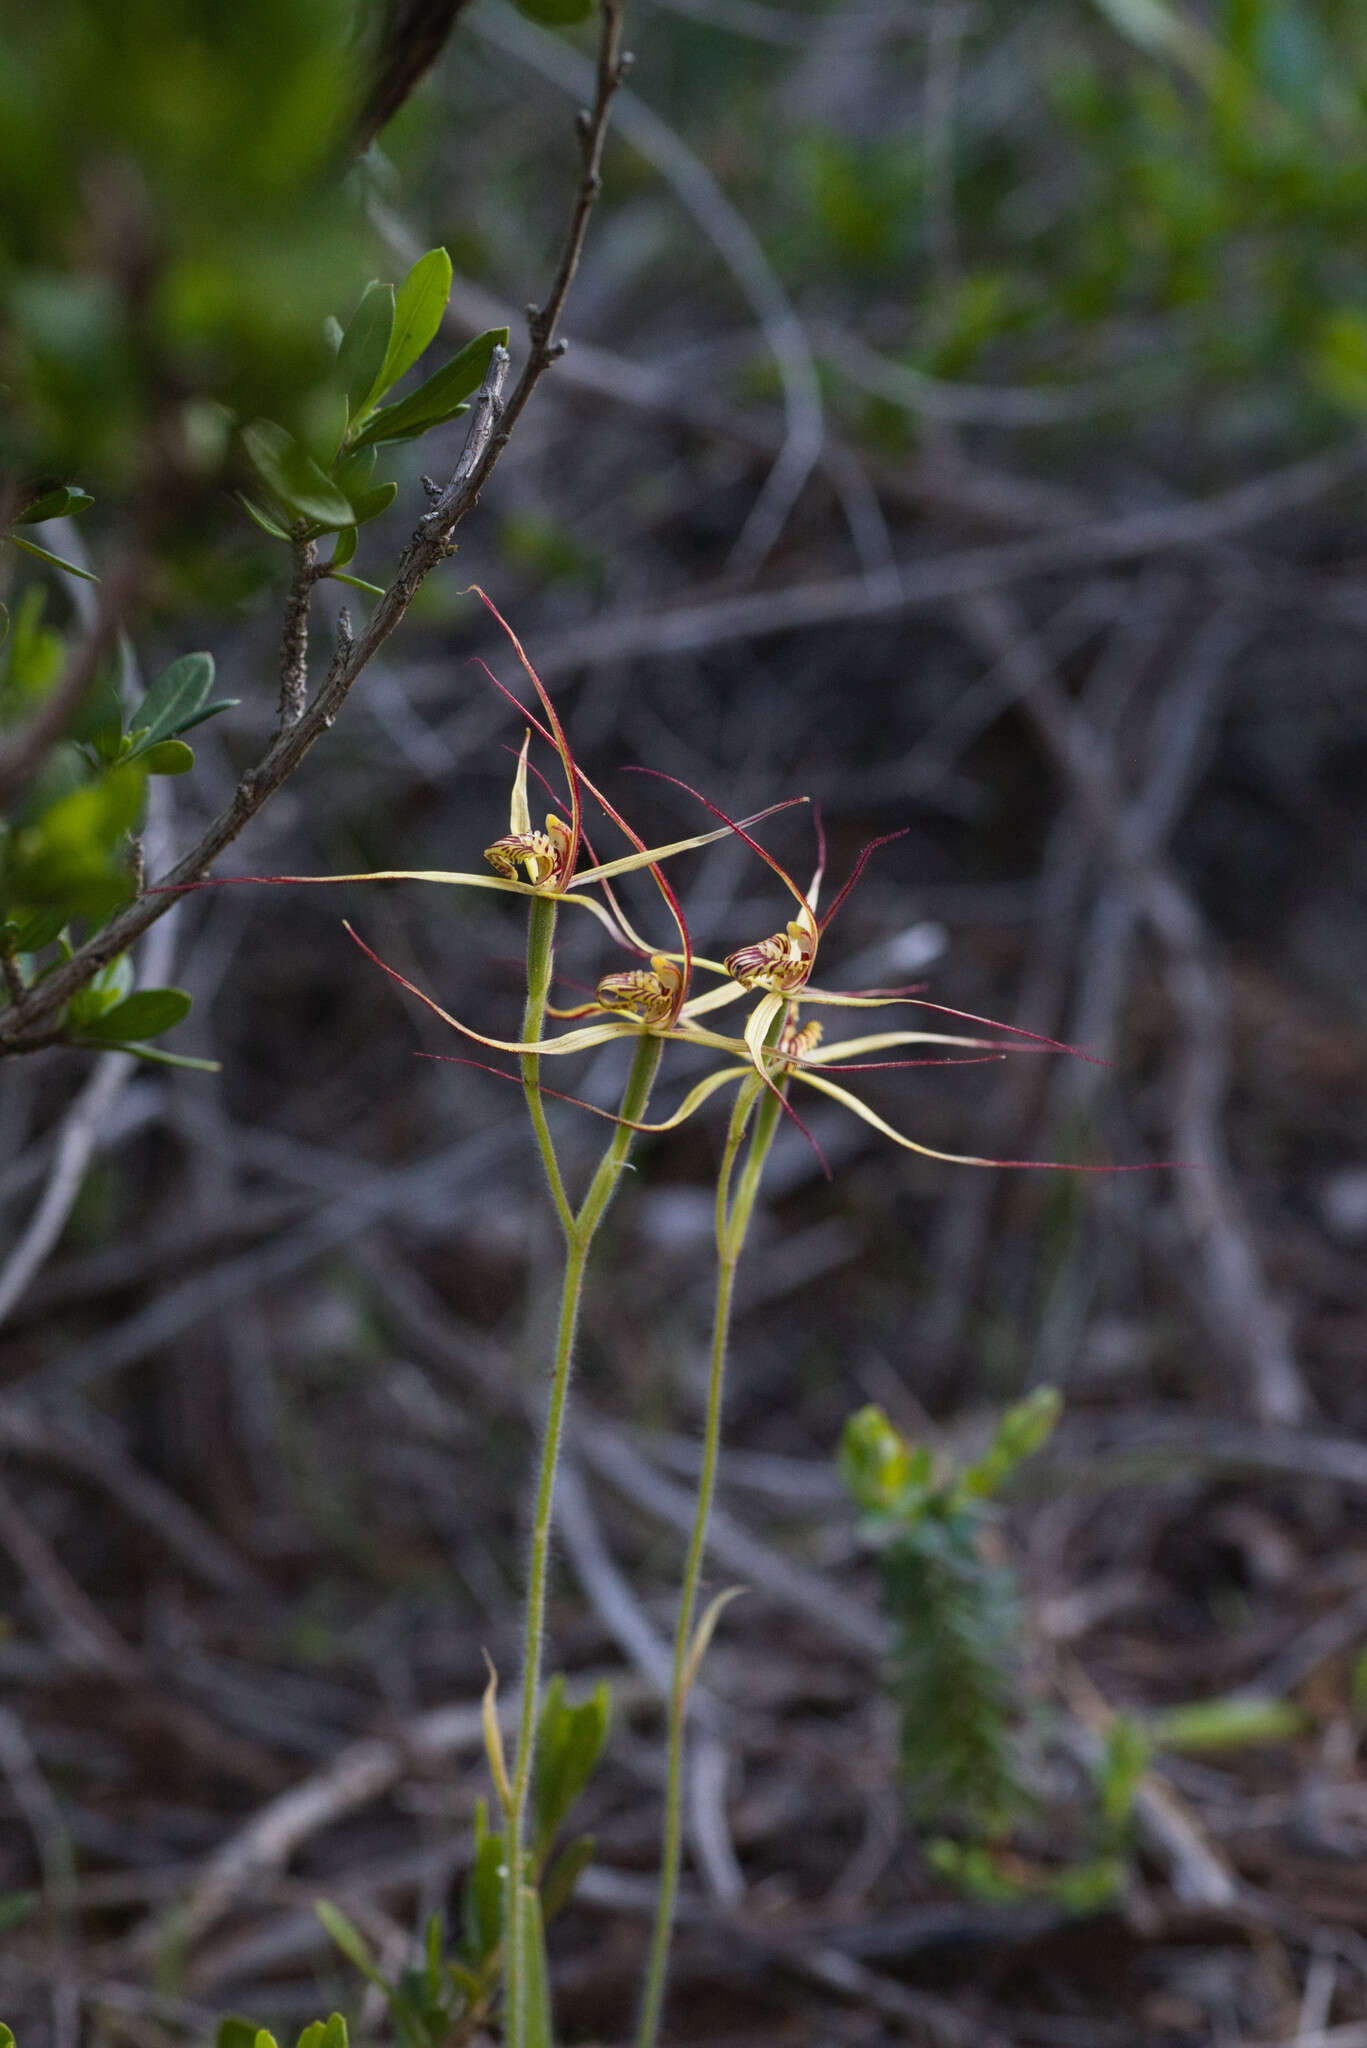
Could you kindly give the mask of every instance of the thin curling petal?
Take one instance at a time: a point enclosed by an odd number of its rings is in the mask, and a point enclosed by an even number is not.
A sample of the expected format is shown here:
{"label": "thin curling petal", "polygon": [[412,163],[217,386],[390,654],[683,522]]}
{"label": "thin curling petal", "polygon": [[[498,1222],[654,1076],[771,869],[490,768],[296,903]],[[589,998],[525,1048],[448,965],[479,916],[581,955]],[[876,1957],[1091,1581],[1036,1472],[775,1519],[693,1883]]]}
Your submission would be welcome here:
{"label": "thin curling petal", "polygon": [[568,860],[565,876],[566,880],[573,876],[577,860],[581,826],[580,815],[579,777],[566,737],[551,699],[530,661],[517,635],[484,590],[478,584],[471,587],[507,636],[524,671],[532,684],[553,736],[552,742],[563,766],[567,782],[570,810]]}
{"label": "thin curling petal", "polygon": [[[717,1069],[695,1085],[671,1115],[658,1121],[636,1121],[564,1092],[543,1086],[541,1092],[549,1098],[583,1109],[603,1119],[644,1134],[657,1134],[677,1128],[723,1087],[746,1080],[752,1072],[747,1065]],[[418,1056],[430,1061],[468,1066],[521,1086],[521,1076],[507,1073],[484,1062],[459,1056],[422,1052]]]}
{"label": "thin curling petal", "polygon": [[806,1055],[809,1064],[825,1064],[905,1045],[921,1044],[1000,1051],[1025,1049],[1017,1047],[1009,1047],[1003,1042],[974,1037],[915,1031],[902,1031],[871,1034],[821,1045]]}
{"label": "thin curling petal", "polygon": [[510,804],[509,837],[516,839],[531,830],[531,820],[527,794],[527,782],[531,728],[527,727],[520,750]]}
{"label": "thin curling petal", "polygon": [[390,965],[361,939],[349,922],[344,921],[344,928],[358,948],[386,974],[464,1037],[493,1049],[519,1054],[537,1053],[548,1054],[585,1051],[627,1034],[630,1028],[611,1020],[548,1040],[531,1042],[508,1041],[476,1032],[446,1011],[429,996]]}
{"label": "thin curling petal", "polygon": [[1044,1170],[1091,1174],[1107,1174],[1150,1171],[1170,1161],[1120,1165],[1096,1164],[1065,1161],[995,1159],[955,1154],[922,1144],[901,1134],[851,1091],[804,1066],[795,1069],[797,1078],[847,1107],[868,1124],[902,1148],[941,1162],[1013,1170]]}
{"label": "thin curling petal", "polygon": [[[383,870],[331,875],[253,875],[213,877],[196,882],[166,887],[152,885],[144,892],[149,895],[194,893],[200,890],[247,885],[325,886],[346,883],[385,881],[417,881],[461,886],[527,897],[545,893],[523,882],[487,873],[427,870]],[[556,895],[557,902],[588,911],[616,943],[623,943],[622,931],[607,907],[593,897],[571,891]]]}

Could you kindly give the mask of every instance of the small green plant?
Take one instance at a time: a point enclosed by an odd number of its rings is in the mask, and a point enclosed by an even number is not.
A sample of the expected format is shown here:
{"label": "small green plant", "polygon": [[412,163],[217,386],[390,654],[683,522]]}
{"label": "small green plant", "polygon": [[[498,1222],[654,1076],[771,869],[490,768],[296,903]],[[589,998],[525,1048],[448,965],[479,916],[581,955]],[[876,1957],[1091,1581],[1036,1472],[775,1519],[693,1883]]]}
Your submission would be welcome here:
{"label": "small green plant", "polygon": [[993,1500],[1016,1467],[1045,1444],[1062,1406],[1055,1390],[1045,1388],[1006,1412],[985,1455],[957,1470],[942,1471],[930,1447],[908,1443],[877,1407],[865,1407],[847,1422],[839,1457],[841,1476],[862,1513],[861,1534],[878,1551],[886,1605],[895,1627],[887,1680],[899,1714],[901,1771],[911,1809],[922,1821],[953,1821],[974,1841],[997,1836],[1029,1806],[1017,1756],[1016,1676],[1021,1659],[1022,1621],[1014,1578],[1008,1567],[987,1555],[984,1540]]}
{"label": "small green plant", "polygon": [[[449,1933],[439,1912],[428,1917],[418,1959],[392,1979],[383,1973],[361,1929],[332,1902],[317,1900],[314,1911],[340,1952],[384,1998],[399,2048],[461,2048],[488,2024],[499,2000],[504,1974],[506,1831],[490,1829],[487,1805],[482,1799],[476,1807],[471,1865],[462,1888],[456,1928]],[[567,1905],[595,1847],[592,1836],[577,1836],[556,1850],[561,1833],[603,1753],[610,1722],[608,1689],[601,1683],[579,1704],[568,1702],[562,1676],[549,1684],[538,1724],[528,1841],[522,1868],[522,1970],[527,1980],[530,2048],[551,2048],[549,1990],[543,1931]],[[219,2027],[216,2048],[279,2048],[272,2036],[241,2016],[228,2016]],[[303,2030],[294,2048],[349,2048],[346,2021],[338,2013]],[[508,1781],[494,1711],[493,1678],[486,1694],[486,1737],[492,1774],[501,1803],[507,1800]]]}

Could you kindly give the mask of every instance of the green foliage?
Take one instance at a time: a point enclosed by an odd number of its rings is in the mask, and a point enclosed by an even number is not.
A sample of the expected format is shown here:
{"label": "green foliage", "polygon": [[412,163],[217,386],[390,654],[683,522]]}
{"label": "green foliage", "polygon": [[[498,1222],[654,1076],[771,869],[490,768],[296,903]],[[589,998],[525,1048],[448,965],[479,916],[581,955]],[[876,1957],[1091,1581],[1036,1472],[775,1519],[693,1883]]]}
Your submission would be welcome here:
{"label": "green foliage", "polygon": [[[461,1893],[457,1930],[449,1943],[440,1915],[431,1916],[424,1931],[421,1960],[390,1981],[381,1973],[364,1935],[334,1904],[318,1900],[314,1910],[338,1948],[386,2000],[400,2048],[458,2048],[485,2024],[497,2001],[503,1972],[506,1846],[503,1832],[489,1829],[487,1805],[481,1800],[476,1808],[472,1860]],[[591,1837],[578,1837],[553,1856],[556,1840],[600,1758],[608,1734],[610,1702],[605,1684],[576,1706],[566,1701],[564,1679],[558,1675],[548,1688],[538,1725],[533,1791],[534,1838],[526,1856],[521,1966],[528,1986],[532,2048],[552,2048],[544,1928],[567,1905],[595,1847]],[[345,2048],[344,2042],[302,2039],[296,2048]],[[219,2048],[248,2048],[246,2041],[225,2040],[220,2029]]]}
{"label": "green foliage", "polygon": [[566,1703],[563,1677],[557,1675],[547,1690],[538,1726],[532,1794],[533,1838],[538,1859],[544,1858],[568,1815],[580,1797],[601,1756],[609,1731],[610,1705],[607,1683],[600,1683],[589,1698],[577,1707]]}
{"label": "green foliage", "polygon": [[357,225],[334,174],[352,105],[346,13],[327,0],[239,0],[231,7],[191,10],[176,0],[130,0],[115,8],[91,7],[86,0],[54,0],[48,6],[10,10],[0,84],[0,354],[12,398],[0,437],[0,465],[15,475],[87,466],[113,484],[131,476],[140,462],[149,423],[168,405],[213,398],[247,418],[292,392],[302,395],[319,380],[318,324],[356,263]]}
{"label": "green foliage", "polygon": [[380,516],[396,498],[396,481],[371,482],[378,447],[414,439],[468,411],[468,401],[484,381],[494,346],[507,345],[507,328],[491,330],[473,340],[406,397],[385,405],[380,403],[418,361],[437,335],[450,292],[452,269],[446,250],[437,247],[419,258],[397,287],[372,280],[346,328],[332,317],[324,325],[324,343],[333,356],[325,385],[313,391],[290,429],[268,418],[254,419],[241,430],[242,449],[265,501],[242,493],[243,507],[261,531],[282,542],[315,540],[329,533],[338,536],[325,572],[354,587],[378,593],[378,587],[343,571],[355,554],[359,528]]}
{"label": "green foliage", "polygon": [[[278,2048],[276,2037],[266,2029],[258,2027],[254,2022],[236,2015],[229,2015],[220,2022],[215,2037],[215,2048]],[[297,2037],[294,2048],[348,2048],[348,2028],[344,2016],[334,2011],[326,2021],[315,2021],[304,2027]]]}
{"label": "green foliage", "polygon": [[[186,773],[195,758],[181,736],[237,700],[211,700],[215,664],[207,653],[180,656],[157,678],[125,721],[122,685],[127,660],[103,668],[69,725],[69,737],[51,751],[8,821],[0,821],[0,950],[21,986],[32,986],[55,961],[42,957],[55,947],[62,958],[70,955],[69,931],[80,921],[97,927],[129,898],[132,889],[131,844],[142,818],[147,775]],[[199,1066],[146,1045],[186,1016],[191,998],[181,989],[133,990],[131,962],[119,955],[71,999],[61,1023],[69,1042]],[[21,596],[0,670],[0,727],[22,727],[59,680],[64,654],[63,636],[45,623],[42,591],[32,587]]]}
{"label": "green foliage", "polygon": [[1053,1390],[1043,1389],[1006,1412],[985,1455],[956,1471],[940,1474],[929,1446],[908,1444],[876,1406],[860,1410],[846,1425],[839,1458],[841,1477],[864,1514],[861,1533],[879,1550],[884,1596],[895,1630],[887,1682],[899,1709],[901,1768],[910,1806],[921,1819],[953,1819],[973,1837],[997,1835],[1027,1803],[1015,1754],[1015,1678],[1019,1660],[1021,1625],[1013,1576],[983,1553],[985,1508],[1019,1464],[1042,1446],[1058,1417],[1060,1402]]}

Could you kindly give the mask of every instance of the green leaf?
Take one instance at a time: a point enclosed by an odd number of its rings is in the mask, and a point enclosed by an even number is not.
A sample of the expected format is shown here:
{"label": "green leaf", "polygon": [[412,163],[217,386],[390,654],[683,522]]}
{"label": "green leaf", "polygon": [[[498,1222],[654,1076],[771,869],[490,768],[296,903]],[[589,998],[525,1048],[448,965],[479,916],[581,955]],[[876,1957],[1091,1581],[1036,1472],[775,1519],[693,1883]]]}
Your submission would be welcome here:
{"label": "green leaf", "polygon": [[440,2000],[442,1988],[443,1930],[442,1915],[435,1911],[429,1915],[425,1931],[424,1954],[424,1986],[429,2005],[436,2005]]}
{"label": "green leaf", "polygon": [[333,579],[375,597],[382,597],[386,594],[383,588],[358,577],[340,572],[336,572]]}
{"label": "green leaf", "polygon": [[238,2015],[228,2015],[221,2020],[215,2038],[215,2048],[254,2048],[258,2029],[255,2022]]}
{"label": "green leaf", "polygon": [[262,2028],[257,2030],[254,2039],[254,2048],[279,2048],[274,2036],[269,2030]]}
{"label": "green leaf", "polygon": [[1303,1713],[1290,1702],[1251,1695],[1234,1695],[1170,1708],[1152,1717],[1146,1731],[1156,1748],[1197,1752],[1237,1747],[1246,1744],[1286,1741],[1301,1731],[1305,1724]]}
{"label": "green leaf", "polygon": [[326,2022],[318,2020],[303,2029],[297,2038],[295,2048],[348,2048],[348,2032],[345,2018],[339,2013],[333,2012]]}
{"label": "green leaf", "polygon": [[377,1970],[367,1943],[361,1933],[347,1917],[328,1900],[319,1899],[314,1902],[315,1914],[335,1944],[369,1981],[388,1993],[389,1987]]}
{"label": "green leaf", "polygon": [[503,1899],[502,1871],[505,1841],[501,1832],[488,1832],[486,1803],[482,1800],[477,1803],[475,1818],[475,1856],[462,1889],[461,1907],[462,1919],[461,1951],[466,1960],[477,1968],[485,1963],[498,1947],[502,1939]]}
{"label": "green leaf", "polygon": [[484,382],[494,346],[506,346],[508,330],[502,327],[477,337],[407,398],[380,410],[357,439],[357,447],[414,438],[430,428],[458,415],[464,409],[463,404]]}
{"label": "green leaf", "polygon": [[111,665],[105,664],[75,717],[67,727],[67,737],[90,748],[104,764],[112,764],[120,755],[123,738],[123,706]]}
{"label": "green leaf", "polygon": [[330,563],[326,566],[334,572],[347,564],[354,556],[358,538],[356,525],[339,529]]}
{"label": "green leaf", "polygon": [[350,494],[355,525],[365,524],[379,516],[394,502],[398,488],[397,482],[390,481]]}
{"label": "green leaf", "polygon": [[1062,1398],[1055,1388],[1039,1387],[1025,1400],[1010,1407],[1001,1420],[989,1450],[982,1458],[965,1468],[960,1483],[965,1494],[986,1498],[996,1494],[1018,1465],[1038,1451],[1050,1436],[1062,1412]]}
{"label": "green leaf", "polygon": [[106,1041],[101,1038],[98,1042],[101,1050],[123,1052],[152,1064],[198,1072],[217,1073],[223,1071],[219,1061],[172,1053],[164,1049],[136,1041]]}
{"label": "green leaf", "polygon": [[517,9],[528,18],[544,26],[553,27],[570,26],[587,19],[593,11],[594,0],[516,0]]}
{"label": "green leaf", "polygon": [[98,781],[68,790],[37,818],[14,832],[10,841],[3,879],[7,900],[27,912],[41,909],[62,910],[64,923],[74,916],[102,917],[126,899],[129,892],[124,835],[136,825],[143,803],[145,778],[140,767],[126,765],[113,769]]}
{"label": "green leaf", "polygon": [[240,503],[257,526],[272,537],[287,542],[291,539],[287,529],[243,493],[239,492],[237,496]]}
{"label": "green leaf", "polygon": [[527,2023],[526,2048],[553,2048],[552,2020],[544,1929],[539,1898],[533,1888],[524,1886],[522,1890],[520,1923],[521,1941],[520,1964],[526,1999]]}
{"label": "green leaf", "polygon": [[879,1407],[871,1403],[846,1420],[837,1460],[841,1480],[859,1507],[872,1514],[891,1512],[912,1476],[912,1450]]}
{"label": "green leaf", "polygon": [[77,487],[66,485],[47,492],[25,507],[16,517],[15,524],[32,524],[66,516],[73,516],[87,509],[95,502],[93,496]]}
{"label": "green leaf", "polygon": [[134,970],[131,956],[125,952],[118,955],[99,970],[84,987],[74,993],[68,1007],[68,1019],[78,1023],[83,1027],[104,1015],[133,992]]}
{"label": "green leaf", "polygon": [[22,953],[37,953],[55,940],[64,927],[66,920],[60,910],[38,911],[16,923],[7,923],[4,928],[9,943],[14,951]]}
{"label": "green leaf", "polygon": [[395,294],[392,285],[370,282],[343,337],[337,357],[336,376],[345,395],[352,423],[365,417],[373,400],[388,386],[380,377],[386,361],[395,324]]}
{"label": "green leaf", "polygon": [[97,575],[52,553],[33,542],[12,533],[7,537],[12,545],[50,566],[92,583],[98,583],[100,579]]}
{"label": "green leaf", "polygon": [[182,735],[200,725],[209,719],[235,707],[242,701],[238,697],[215,700],[198,711],[178,726],[178,733]]}
{"label": "green leaf", "polygon": [[252,466],[285,508],[298,517],[329,528],[351,523],[351,510],[349,502],[293,436],[275,422],[257,418],[243,430],[243,444]]}
{"label": "green leaf", "polygon": [[373,446],[354,450],[340,459],[333,469],[333,480],[351,499],[368,484],[377,460],[377,451]]}
{"label": "green leaf", "polygon": [[563,1676],[557,1675],[548,1690],[538,1727],[534,1764],[533,1803],[535,1837],[539,1853],[544,1856],[569,1811],[581,1794],[601,1754],[609,1727],[610,1705],[607,1685],[600,1682],[589,1699],[575,1708],[565,1703]]}
{"label": "green leaf", "polygon": [[156,1036],[182,1021],[192,1007],[192,997],[183,990],[167,987],[135,991],[98,1017],[81,1026],[81,1037],[138,1041]]}
{"label": "green leaf", "polygon": [[377,395],[382,395],[410,369],[436,336],[451,292],[452,264],[446,250],[438,246],[416,260],[397,290],[392,333],[378,381]]}
{"label": "green leaf", "polygon": [[213,656],[205,651],[182,655],[171,663],[154,682],[130,718],[129,730],[139,737],[137,751],[141,752],[183,731],[203,710],[214,682],[215,668]]}
{"label": "green leaf", "polygon": [[548,1924],[569,1904],[580,1876],[591,1860],[596,1846],[594,1837],[586,1835],[577,1838],[565,1848],[552,1864],[541,1886],[543,1920]]}
{"label": "green leaf", "polygon": [[0,2022],[0,2048],[15,2048],[15,2038],[12,2031],[7,2024]]}
{"label": "green leaf", "polygon": [[193,769],[195,758],[193,750],[180,739],[171,739],[159,742],[150,748],[137,750],[131,758],[140,759],[148,773],[163,775],[181,775]]}

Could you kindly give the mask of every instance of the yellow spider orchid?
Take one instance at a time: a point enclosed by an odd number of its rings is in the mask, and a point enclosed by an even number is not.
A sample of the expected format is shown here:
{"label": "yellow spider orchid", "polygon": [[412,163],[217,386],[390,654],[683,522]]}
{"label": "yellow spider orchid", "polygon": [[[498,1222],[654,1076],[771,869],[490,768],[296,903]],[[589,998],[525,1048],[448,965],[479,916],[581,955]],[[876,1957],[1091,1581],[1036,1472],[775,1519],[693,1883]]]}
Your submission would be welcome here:
{"label": "yellow spider orchid", "polygon": [[[1000,1159],[954,1153],[922,1143],[895,1128],[849,1088],[830,1078],[829,1070],[866,1071],[894,1068],[975,1064],[1003,1059],[1013,1051],[1056,1050],[1089,1060],[1086,1052],[1006,1025],[994,1025],[1006,1038],[916,1030],[879,1032],[827,1043],[819,1020],[799,1021],[797,1001],[789,1001],[786,1015],[773,1042],[761,1050],[766,1084],[777,1089],[796,1079],[842,1105],[901,1148],[942,1163],[1021,1170],[1051,1170],[1085,1173],[1148,1171],[1175,1161],[1117,1165],[1053,1160]],[[685,1027],[669,1034],[680,1042],[702,1044],[727,1053],[728,1061],[693,1084],[672,1114],[656,1120],[631,1122],[631,1129],[648,1135],[677,1129],[723,1088],[755,1081],[754,1051],[747,1041],[691,1030]],[[941,1048],[922,1057],[874,1059],[867,1056],[910,1047]],[[622,1121],[614,1113],[579,1098],[545,1091],[611,1121]],[[986,1022],[932,1003],[924,1006],[976,1022]],[[785,1100],[785,1107],[810,1139],[810,1134]],[[871,1001],[917,1000],[893,997],[864,999]]]}
{"label": "yellow spider orchid", "polygon": [[[484,850],[488,871],[390,869],[320,875],[286,874],[221,877],[173,891],[256,883],[316,886],[379,881],[429,882],[553,900],[591,913],[615,941],[649,960],[652,949],[635,931],[610,886],[617,878],[642,869],[650,870],[677,927],[681,951],[670,958],[670,1022],[681,1012],[691,973],[690,939],[677,900],[658,864],[729,836],[730,823],[650,849],[577,764],[552,702],[515,632],[482,588],[470,586],[506,634],[537,696],[545,721],[532,713],[480,662],[493,685],[528,721],[512,787],[508,832]],[[555,751],[565,779],[569,820],[550,810],[543,829],[533,827],[528,796],[529,753],[533,731]],[[582,817],[582,791],[587,791],[631,844],[631,852],[609,861],[597,861],[589,844]],[[804,798],[770,806],[744,822],[750,826]],[[631,1009],[623,990],[608,1007]],[[658,969],[639,970],[645,982]],[[581,851],[588,854],[589,865],[580,865]],[[601,885],[602,897],[585,892]]]}
{"label": "yellow spider orchid", "polygon": [[[777,861],[750,837],[746,822],[727,820],[724,828],[745,839],[783,880],[799,906],[786,932],[735,951],[720,963],[692,954],[678,904],[671,905],[685,938],[684,954],[654,953],[647,966],[611,973],[600,979],[592,1002],[551,1012],[565,1021],[585,1020],[577,1028],[534,1040],[502,1038],[474,1030],[356,940],[372,960],[461,1036],[486,1049],[517,1055],[573,1055],[645,1033],[720,1053],[725,1061],[692,1085],[671,1115],[630,1125],[643,1133],[664,1133],[684,1123],[721,1090],[756,1078],[784,1099],[785,1110],[806,1133],[806,1126],[787,1101],[788,1083],[796,1080],[837,1102],[900,1147],[943,1163],[1082,1171],[1136,1170],[1056,1161],[996,1160],[933,1148],[898,1130],[831,1072],[972,1063],[1003,1058],[1013,1051],[1061,1051],[1086,1059],[1092,1056],[1049,1038],[896,990],[843,992],[812,987],[809,977],[819,938],[857,881],[880,839],[865,847],[830,909],[818,920],[816,906],[824,868],[824,847],[810,888],[803,893]],[[882,1008],[909,1004],[1000,1035],[915,1028],[888,1030],[827,1042],[820,1021],[802,1018],[803,1007]],[[718,1032],[703,1021],[711,1013],[757,990],[761,996],[739,1036]],[[693,963],[728,978],[700,995],[688,996],[688,968]],[[544,1091],[619,1123],[620,1117],[559,1090]]]}

